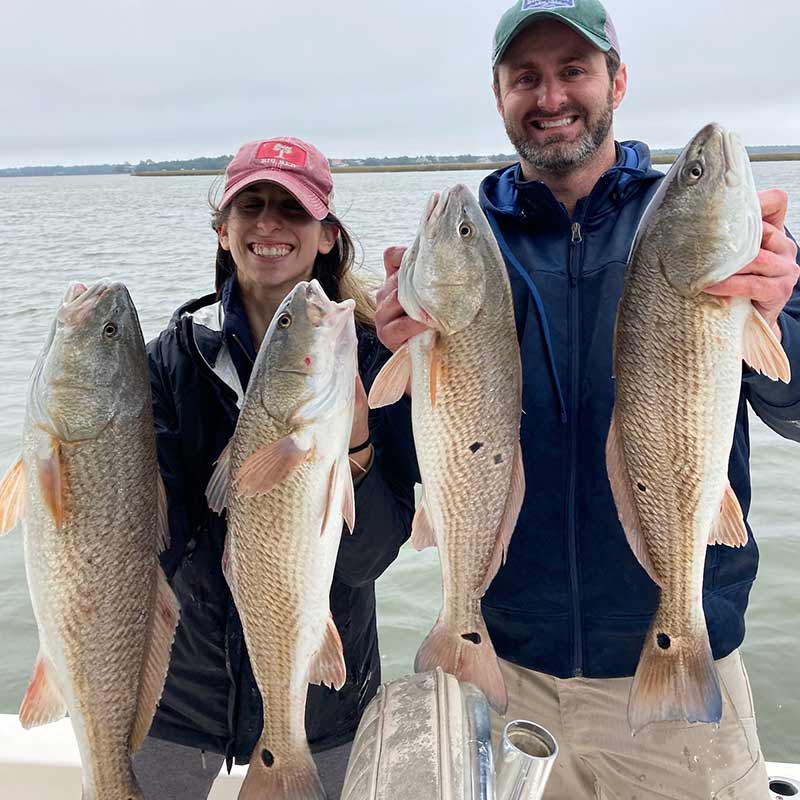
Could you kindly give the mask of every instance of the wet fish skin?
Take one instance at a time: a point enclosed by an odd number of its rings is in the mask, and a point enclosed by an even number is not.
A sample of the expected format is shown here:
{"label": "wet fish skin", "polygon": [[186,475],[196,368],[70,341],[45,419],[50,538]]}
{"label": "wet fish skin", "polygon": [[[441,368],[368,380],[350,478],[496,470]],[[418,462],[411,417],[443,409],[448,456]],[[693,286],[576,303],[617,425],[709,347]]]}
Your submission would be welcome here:
{"label": "wet fish skin", "polygon": [[756,257],[761,243],[761,211],[746,151],[737,138],[717,125],[706,126],[692,139],[665,178],[644,215],[634,243],[617,316],[614,365],[617,394],[607,444],[608,473],[619,516],[633,552],[660,589],[659,605],[645,641],[630,695],[628,715],[633,732],[656,720],[720,721],[722,702],[702,605],[704,564],[708,544],[743,545],[748,541],[741,509],[728,483],[727,470],[740,394],[742,359],[774,379],[789,380],[789,362],[771,331],[747,298],[715,298],[703,290],[729,277]]}
{"label": "wet fish skin", "polygon": [[430,327],[399,349],[374,381],[368,402],[373,408],[400,399],[410,375],[412,383],[412,423],[424,491],[413,522],[412,544],[418,549],[438,545],[443,585],[443,606],[436,624],[416,654],[415,671],[424,671],[438,667],[481,688],[495,709],[504,713],[507,701],[505,685],[481,611],[480,600],[505,557],[524,493],[524,479],[519,441],[521,409],[521,370],[510,286],[504,261],[485,218],[469,189],[460,185],[430,199],[414,242],[404,256],[398,275],[398,300],[408,315]]}
{"label": "wet fish skin", "polygon": [[1,532],[7,532],[19,516],[25,520],[25,562],[40,647],[31,682],[20,710],[20,720],[26,728],[56,720],[69,711],[83,765],[83,800],[139,800],[143,797],[131,769],[131,753],[139,747],[150,726],[164,684],[179,607],[156,558],[165,543],[167,525],[165,500],[157,465],[148,368],[141,331],[131,298],[122,284],[101,282],[88,288],[78,283],[69,288],[31,378],[23,438],[23,454],[0,484]]}
{"label": "wet fish skin", "polygon": [[348,448],[355,401],[356,343],[352,300],[331,303],[316,280],[299,283],[277,311],[258,354],[235,433],[209,486],[209,505],[217,511],[226,503],[228,516],[224,569],[241,619],[253,671],[264,701],[264,725],[239,796],[243,800],[268,797],[274,800],[317,800],[326,797],[308,747],[305,729],[305,709],[308,683],[323,683],[340,689],[346,678],[341,641],[329,610],[329,594],[344,518],[352,531],[354,520],[354,494],[348,458]]}

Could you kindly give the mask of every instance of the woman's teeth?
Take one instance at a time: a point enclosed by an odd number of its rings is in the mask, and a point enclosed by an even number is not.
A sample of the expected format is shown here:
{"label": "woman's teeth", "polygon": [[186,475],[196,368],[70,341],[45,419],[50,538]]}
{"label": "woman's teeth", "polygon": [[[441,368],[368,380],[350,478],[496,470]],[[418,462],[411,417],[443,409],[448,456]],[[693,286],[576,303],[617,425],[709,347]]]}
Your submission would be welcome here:
{"label": "woman's teeth", "polygon": [[282,257],[287,255],[294,249],[289,245],[282,244],[280,245],[274,245],[258,244],[258,243],[250,246],[251,251],[258,256],[273,258]]}
{"label": "woman's teeth", "polygon": [[566,126],[570,125],[578,119],[575,115],[554,120],[543,120],[535,121],[534,124],[537,128],[545,130],[553,128]]}

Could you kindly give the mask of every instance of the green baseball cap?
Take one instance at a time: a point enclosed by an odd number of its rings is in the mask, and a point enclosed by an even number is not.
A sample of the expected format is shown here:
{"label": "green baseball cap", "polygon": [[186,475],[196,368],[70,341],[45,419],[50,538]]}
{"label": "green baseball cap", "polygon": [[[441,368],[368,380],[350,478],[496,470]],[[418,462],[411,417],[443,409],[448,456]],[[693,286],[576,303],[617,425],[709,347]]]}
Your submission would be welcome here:
{"label": "green baseball cap", "polygon": [[517,34],[534,21],[547,18],[553,18],[569,26],[600,50],[606,53],[613,48],[619,55],[620,51],[617,34],[610,16],[599,0],[516,0],[513,6],[504,13],[499,22],[494,35],[492,65],[496,66]]}

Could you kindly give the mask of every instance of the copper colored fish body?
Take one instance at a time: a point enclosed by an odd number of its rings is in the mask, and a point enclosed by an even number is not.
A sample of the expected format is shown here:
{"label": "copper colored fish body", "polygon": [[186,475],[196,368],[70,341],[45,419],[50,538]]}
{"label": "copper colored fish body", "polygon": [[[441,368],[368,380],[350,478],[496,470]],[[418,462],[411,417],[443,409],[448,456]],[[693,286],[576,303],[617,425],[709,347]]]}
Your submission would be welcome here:
{"label": "copper colored fish body", "polygon": [[356,365],[356,340],[351,301],[336,304],[328,299],[317,282],[298,284],[277,312],[259,352],[234,436],[208,489],[211,508],[227,505],[228,529],[223,566],[241,619],[253,671],[263,699],[264,724],[239,798],[272,798],[276,800],[307,800],[325,797],[307,742],[305,727],[306,696],[309,682],[340,688],[346,677],[340,637],[330,613],[329,594],[344,518],[353,527],[354,497],[347,452],[354,408]]}
{"label": "copper colored fish body", "polygon": [[413,432],[422,481],[422,496],[413,524],[412,544],[417,548],[439,547],[444,603],[438,621],[416,655],[415,670],[424,672],[437,666],[480,687],[496,710],[503,712],[507,702],[505,686],[481,611],[480,600],[504,559],[525,491],[519,442],[521,371],[510,287],[502,257],[490,229],[472,194],[463,186],[458,186],[431,198],[416,239],[404,257],[399,274],[399,301],[410,316],[429,325],[429,330],[411,339],[384,367],[370,393],[370,405],[375,406],[398,400],[411,376]]}
{"label": "copper colored fish body", "polygon": [[629,703],[629,721],[634,732],[653,720],[720,721],[722,702],[702,605],[704,564],[708,545],[742,546],[748,542],[740,506],[728,483],[727,470],[741,388],[742,359],[774,379],[788,380],[788,360],[768,327],[747,298],[716,298],[703,290],[729,276],[754,259],[761,243],[761,212],[746,153],[738,139],[713,124],[698,133],[674,165],[646,211],[636,237],[618,311],[615,338],[616,397],[607,446],[608,473],[620,518],[633,552],[660,589],[659,605],[644,644]]}
{"label": "copper colored fish body", "polygon": [[24,517],[26,571],[39,634],[39,651],[31,682],[19,713],[26,728],[56,720],[68,711],[82,756],[84,800],[128,800],[142,797],[132,772],[130,758],[147,734],[165,679],[179,608],[157,560],[166,537],[166,507],[157,466],[148,369],[139,323],[127,292],[121,284],[101,284],[90,287],[74,286],[69,291],[32,377],[23,440],[23,459],[5,476],[0,493],[3,518],[0,530],[7,530],[13,515]]}

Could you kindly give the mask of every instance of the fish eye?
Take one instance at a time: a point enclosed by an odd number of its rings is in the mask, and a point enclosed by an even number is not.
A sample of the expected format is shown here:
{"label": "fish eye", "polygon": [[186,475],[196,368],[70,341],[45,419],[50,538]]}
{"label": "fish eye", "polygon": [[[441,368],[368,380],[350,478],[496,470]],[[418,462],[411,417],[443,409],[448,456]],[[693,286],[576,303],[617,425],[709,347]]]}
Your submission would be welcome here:
{"label": "fish eye", "polygon": [[474,228],[468,223],[462,222],[459,227],[458,231],[459,235],[463,238],[471,238],[474,234]]}
{"label": "fish eye", "polygon": [[692,181],[698,181],[702,177],[704,172],[702,164],[699,162],[694,162],[688,166],[685,172],[687,178]]}
{"label": "fish eye", "polygon": [[118,331],[118,326],[114,322],[106,322],[103,328],[103,335],[107,338],[113,338],[117,335]]}
{"label": "fish eye", "polygon": [[286,329],[290,327],[292,323],[292,318],[289,313],[283,312],[279,317],[277,321],[277,327],[284,329]]}

